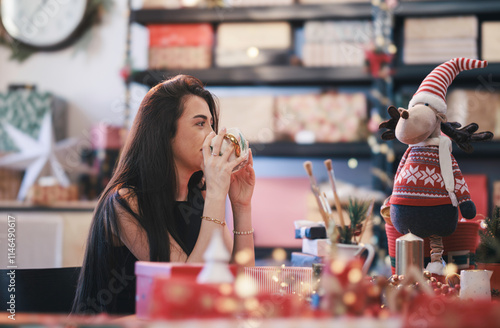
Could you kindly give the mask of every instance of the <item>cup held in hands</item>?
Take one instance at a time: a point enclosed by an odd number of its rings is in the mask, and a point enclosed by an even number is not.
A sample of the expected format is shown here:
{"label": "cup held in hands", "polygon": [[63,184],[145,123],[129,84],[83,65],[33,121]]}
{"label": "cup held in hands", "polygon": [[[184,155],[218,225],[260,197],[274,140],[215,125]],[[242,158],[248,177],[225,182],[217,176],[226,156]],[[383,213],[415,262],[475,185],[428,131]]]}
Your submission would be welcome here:
{"label": "cup held in hands", "polygon": [[[229,160],[230,161],[242,156],[246,158],[243,162],[236,166],[232,171],[235,172],[246,166],[248,163],[249,143],[238,128],[229,128],[224,136],[219,155],[223,155],[227,151],[231,145],[234,145],[234,149],[232,154],[230,155]],[[213,139],[212,141],[211,149],[213,149]]]}

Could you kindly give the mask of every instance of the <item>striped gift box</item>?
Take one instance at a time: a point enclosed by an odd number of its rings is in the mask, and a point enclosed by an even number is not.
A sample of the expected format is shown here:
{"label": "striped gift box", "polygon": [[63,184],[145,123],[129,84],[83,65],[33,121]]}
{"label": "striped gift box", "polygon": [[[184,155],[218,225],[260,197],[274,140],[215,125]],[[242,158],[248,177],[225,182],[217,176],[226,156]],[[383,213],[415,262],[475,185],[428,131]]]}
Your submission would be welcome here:
{"label": "striped gift box", "polygon": [[279,267],[271,266],[264,266],[260,267],[245,267],[244,272],[247,277],[253,278],[257,285],[259,292],[264,293],[277,294],[281,295],[288,294],[294,294],[305,297],[309,296],[312,292],[313,280],[313,274],[312,267],[287,267],[283,266]]}

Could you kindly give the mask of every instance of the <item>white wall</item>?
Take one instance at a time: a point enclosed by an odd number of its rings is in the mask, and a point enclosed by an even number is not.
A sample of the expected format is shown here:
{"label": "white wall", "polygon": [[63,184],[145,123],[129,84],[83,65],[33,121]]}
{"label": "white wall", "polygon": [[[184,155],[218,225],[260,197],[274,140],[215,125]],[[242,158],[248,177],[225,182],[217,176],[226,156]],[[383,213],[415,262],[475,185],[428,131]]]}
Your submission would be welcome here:
{"label": "white wall", "polygon": [[126,5],[127,0],[114,0],[114,5],[111,11],[104,14],[102,22],[92,28],[90,45],[80,50],[77,45],[55,52],[40,52],[33,55],[22,63],[8,59],[11,54],[8,48],[0,46],[0,92],[6,92],[9,84],[17,83],[24,84],[35,84],[38,90],[50,92],[68,101],[68,137],[84,137],[92,123],[103,121],[121,125],[123,121],[123,102],[125,90],[124,83],[120,76],[120,71],[125,61],[125,47],[128,16]]}

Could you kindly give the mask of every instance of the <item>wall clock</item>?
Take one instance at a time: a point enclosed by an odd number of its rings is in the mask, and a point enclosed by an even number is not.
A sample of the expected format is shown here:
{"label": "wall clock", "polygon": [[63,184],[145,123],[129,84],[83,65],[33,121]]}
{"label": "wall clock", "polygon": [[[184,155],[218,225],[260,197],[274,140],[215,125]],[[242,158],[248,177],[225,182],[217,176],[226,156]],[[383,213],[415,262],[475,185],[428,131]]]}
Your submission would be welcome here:
{"label": "wall clock", "polygon": [[2,23],[6,32],[15,40],[31,47],[39,49],[52,49],[59,48],[71,41],[84,21],[87,7],[87,0],[1,0],[1,15]]}
{"label": "wall clock", "polygon": [[111,0],[0,0],[0,43],[10,48],[12,52],[11,59],[22,61],[37,51],[52,51],[61,49],[71,45],[89,31],[91,26],[100,22],[103,14],[110,11],[113,5]]}

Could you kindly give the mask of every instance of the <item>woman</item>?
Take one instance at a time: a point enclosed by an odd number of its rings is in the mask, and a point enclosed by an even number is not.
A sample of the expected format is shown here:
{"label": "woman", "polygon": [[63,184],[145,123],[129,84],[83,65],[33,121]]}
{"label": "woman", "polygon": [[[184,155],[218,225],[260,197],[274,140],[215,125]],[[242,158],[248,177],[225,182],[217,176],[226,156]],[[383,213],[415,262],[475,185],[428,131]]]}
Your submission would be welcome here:
{"label": "woman", "polygon": [[[249,261],[245,265],[254,265],[253,234],[251,219],[251,199],[255,182],[251,151],[248,166],[232,174],[232,169],[243,161],[243,156],[229,161],[230,152],[219,155],[225,129],[216,134],[218,118],[215,102],[210,92],[204,89],[200,81],[193,77],[181,75],[157,85],[150,90],[143,100],[129,134],[113,176],[100,198],[96,208],[88,239],[86,252],[73,306],[73,313],[135,313],[135,286],[134,265],[135,261],[203,262],[203,255],[215,230],[223,231],[224,240],[234,259],[236,253],[244,250],[250,254]],[[234,239],[225,224],[225,201],[228,194],[231,202],[234,220]]]}

